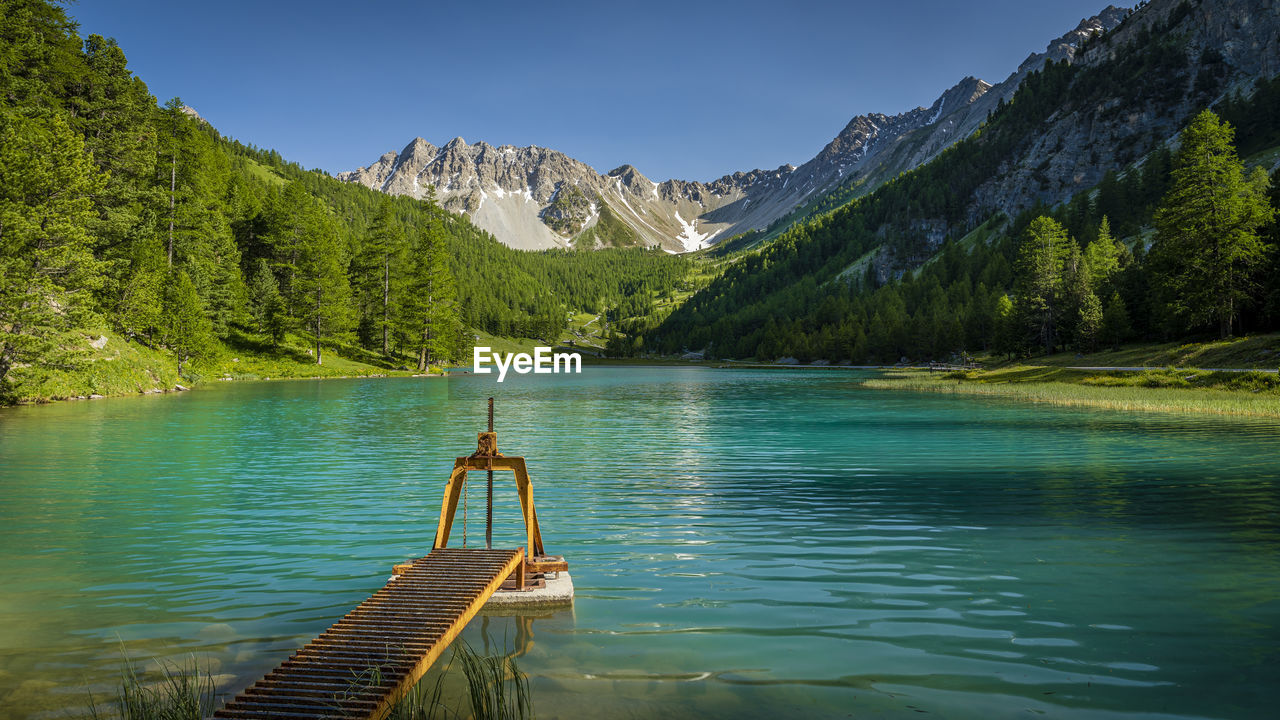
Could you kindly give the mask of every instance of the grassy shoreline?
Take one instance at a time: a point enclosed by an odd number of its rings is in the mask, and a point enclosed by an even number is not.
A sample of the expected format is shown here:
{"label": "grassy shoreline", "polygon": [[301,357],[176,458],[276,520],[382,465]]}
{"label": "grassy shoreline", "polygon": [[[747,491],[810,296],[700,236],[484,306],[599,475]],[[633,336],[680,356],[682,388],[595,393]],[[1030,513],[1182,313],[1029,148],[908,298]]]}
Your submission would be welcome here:
{"label": "grassy shoreline", "polygon": [[[1065,353],[1035,359],[1035,364],[1005,364],[979,370],[935,374],[919,368],[826,365],[785,365],[744,361],[693,362],[678,358],[605,358],[584,353],[583,367],[688,367],[790,370],[824,369],[879,370],[879,375],[862,381],[866,388],[997,397],[1013,400],[1129,411],[1183,412],[1280,418],[1280,376],[1273,370],[1280,361],[1280,333],[1191,344],[1135,345],[1088,355]],[[178,386],[200,387],[228,381],[423,376],[355,346],[325,346],[322,365],[315,365],[309,338],[292,336],[275,348],[253,337],[235,332],[218,355],[193,366],[179,378],[173,354],[105,331],[84,334],[85,357],[80,369],[42,372],[39,381],[30,383],[8,404],[23,405],[89,398],[173,392]],[[1228,372],[1176,366],[1193,362],[1201,367],[1231,368]],[[1102,366],[1147,367],[1140,370],[1105,370]],[[432,368],[431,377],[446,376],[439,368]],[[522,349],[518,342],[508,340],[513,350]]]}
{"label": "grassy shoreline", "polygon": [[69,369],[20,368],[21,381],[17,393],[0,401],[0,407],[47,404],[55,402],[161,394],[233,381],[332,379],[368,377],[391,377],[444,376],[437,367],[425,373],[393,367],[384,360],[358,348],[343,346],[323,348],[322,364],[315,364],[313,351],[305,338],[291,337],[278,347],[271,347],[242,334],[234,334],[217,355],[191,365],[179,376],[176,357],[170,351],[151,347],[108,330],[83,333],[81,354],[76,367]]}
{"label": "grassy shoreline", "polygon": [[1129,411],[1175,412],[1262,417],[1280,417],[1280,378],[1274,373],[1250,372],[1221,372],[1175,368],[1141,371],[1086,371],[1061,367],[1015,365],[988,370],[930,374],[927,370],[887,370],[882,377],[866,379],[863,384],[867,388],[993,397],[1018,401]]}

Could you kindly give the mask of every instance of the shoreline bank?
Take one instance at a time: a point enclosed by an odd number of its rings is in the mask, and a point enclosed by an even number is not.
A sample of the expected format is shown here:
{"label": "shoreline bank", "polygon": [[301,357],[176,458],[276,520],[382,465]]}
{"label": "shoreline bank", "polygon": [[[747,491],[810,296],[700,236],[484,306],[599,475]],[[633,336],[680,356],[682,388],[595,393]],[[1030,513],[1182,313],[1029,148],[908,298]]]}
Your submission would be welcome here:
{"label": "shoreline bank", "polygon": [[1249,369],[1228,369],[1206,370],[1186,368],[1135,371],[1131,370],[1094,370],[1041,366],[1017,366],[984,371],[931,373],[926,370],[896,370],[863,381],[862,386],[872,389],[990,397],[1026,402],[1127,411],[1185,413],[1280,418],[1280,379],[1276,373]]}
{"label": "shoreline bank", "polygon": [[88,401],[112,398],[127,398],[160,395],[178,394],[231,382],[273,382],[288,381],[397,378],[402,379],[425,378],[446,378],[449,372],[422,373],[399,371],[390,371],[382,373],[308,376],[304,375],[296,375],[269,377],[243,376],[222,376],[197,381],[188,379],[188,384],[178,383],[171,387],[159,387],[142,390],[83,394],[51,397],[5,403],[0,403],[0,409],[50,405],[62,403]]}

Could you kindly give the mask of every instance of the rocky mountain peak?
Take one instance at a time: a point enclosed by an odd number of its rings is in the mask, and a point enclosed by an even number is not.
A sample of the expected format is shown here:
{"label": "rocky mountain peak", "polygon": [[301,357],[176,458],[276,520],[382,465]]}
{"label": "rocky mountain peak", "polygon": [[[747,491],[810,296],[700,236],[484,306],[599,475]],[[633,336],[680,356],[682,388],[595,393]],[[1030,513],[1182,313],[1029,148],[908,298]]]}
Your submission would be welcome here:
{"label": "rocky mountain peak", "polygon": [[1023,74],[1037,70],[1047,61],[1059,62],[1063,60],[1074,60],[1076,52],[1080,45],[1096,32],[1101,34],[1118,27],[1132,11],[1110,5],[1097,15],[1082,19],[1076,28],[1051,41],[1043,53],[1032,53],[1019,67],[1014,75]]}
{"label": "rocky mountain peak", "polygon": [[1077,47],[1095,31],[1111,30],[1129,13],[1112,6],[1047,45],[1046,52],[1033,54],[1006,80],[996,86],[969,75],[941,94],[929,107],[918,107],[893,115],[870,113],[857,115],[813,158],[797,167],[789,163],[775,169],[731,173],[709,183],[673,180],[655,184],[629,163],[601,175],[585,164],[554,150],[536,147],[491,146],[482,142],[470,146],[459,136],[439,149],[418,137],[399,154],[388,153],[368,167],[338,175],[339,179],[358,182],[395,194],[422,196],[431,185],[445,208],[469,214],[474,222],[511,246],[525,248],[564,247],[590,235],[586,246],[601,247],[600,235],[587,233],[605,211],[631,231],[609,242],[661,247],[674,252],[696,249],[741,232],[764,229],[810,199],[843,186],[856,195],[867,192],[895,176],[928,161],[956,141],[972,133],[1001,99],[1009,99],[1025,76],[1050,60],[1073,59]]}
{"label": "rocky mountain peak", "polygon": [[406,146],[397,157],[397,161],[404,162],[419,158],[424,158],[428,160],[438,154],[439,149],[421,137],[417,137]]}
{"label": "rocky mountain peak", "polygon": [[208,123],[193,107],[184,104],[180,108],[180,112],[188,116],[201,123],[208,124]]}
{"label": "rocky mountain peak", "polygon": [[944,92],[929,109],[931,122],[935,122],[938,118],[952,113],[974,102],[994,86],[991,84],[972,76],[967,76],[959,82]]}
{"label": "rocky mountain peak", "polygon": [[641,175],[635,167],[630,164],[625,164],[608,172],[606,176],[613,177],[618,177],[624,179],[631,179]]}

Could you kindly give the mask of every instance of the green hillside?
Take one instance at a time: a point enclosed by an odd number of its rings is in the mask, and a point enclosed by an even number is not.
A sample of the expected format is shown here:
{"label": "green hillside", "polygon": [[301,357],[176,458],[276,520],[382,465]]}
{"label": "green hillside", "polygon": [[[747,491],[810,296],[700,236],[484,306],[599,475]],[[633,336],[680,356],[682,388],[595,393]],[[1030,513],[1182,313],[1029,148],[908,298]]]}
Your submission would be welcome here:
{"label": "green hillside", "polygon": [[[713,357],[878,362],[949,357],[954,354],[998,351],[1017,355],[1064,349],[1086,349],[1103,342],[1169,341],[1222,332],[1222,325],[1186,301],[1195,283],[1179,289],[1204,247],[1177,247],[1172,227],[1156,233],[1157,209],[1167,207],[1180,170],[1174,150],[1147,133],[1127,141],[1128,166],[1056,207],[1035,206],[1011,219],[981,204],[979,191],[1007,173],[1009,159],[1026,155],[1053,121],[1106,107],[1107,117],[1123,117],[1127,107],[1214,107],[1226,122],[1213,153],[1223,172],[1235,159],[1232,142],[1254,163],[1268,155],[1280,126],[1280,79],[1265,79],[1214,100],[1224,76],[1213,53],[1188,50],[1176,23],[1188,21],[1191,6],[1184,2],[1161,23],[1142,28],[1127,45],[1116,45],[1111,60],[1088,66],[1052,62],[1025,78],[1011,102],[1002,104],[974,135],[959,142],[928,163],[851,202],[847,187],[811,204],[820,214],[786,230],[776,240],[738,256],[730,252],[724,273],[644,334],[643,347],[663,354],[704,349]],[[1226,332],[1271,330],[1280,327],[1280,266],[1270,214],[1259,209],[1261,222],[1246,221],[1256,241],[1229,267],[1235,300]],[[1050,296],[1025,293],[1024,250],[1032,224],[1043,215],[1055,221],[1058,251]],[[1276,202],[1276,184],[1242,171],[1235,180],[1211,179],[1215,187],[1249,187]],[[1027,307],[1032,301],[1053,303],[1051,337],[1039,339]],[[1097,243],[1106,218],[1110,239]],[[1085,271],[1090,257],[1106,265]],[[1109,312],[1109,335],[1100,326]]]}
{"label": "green hillside", "polygon": [[7,2],[0,32],[0,202],[4,230],[0,253],[0,399],[12,402],[92,393],[103,375],[88,342],[107,333],[113,349],[129,348],[133,364],[148,367],[146,375],[113,387],[113,392],[142,391],[154,384],[172,387],[178,377],[221,375],[234,358],[245,368],[250,356],[270,359],[258,375],[330,374],[313,366],[343,365],[342,373],[366,373],[449,363],[468,355],[474,334],[555,341],[578,313],[612,313],[641,295],[669,293],[685,284],[691,261],[654,250],[618,249],[584,252],[513,250],[430,200],[393,197],[289,163],[278,154],[225,138],[174,98],[160,107],[141,79],[130,73],[123,48],[98,35],[81,38],[61,5],[38,0]]}

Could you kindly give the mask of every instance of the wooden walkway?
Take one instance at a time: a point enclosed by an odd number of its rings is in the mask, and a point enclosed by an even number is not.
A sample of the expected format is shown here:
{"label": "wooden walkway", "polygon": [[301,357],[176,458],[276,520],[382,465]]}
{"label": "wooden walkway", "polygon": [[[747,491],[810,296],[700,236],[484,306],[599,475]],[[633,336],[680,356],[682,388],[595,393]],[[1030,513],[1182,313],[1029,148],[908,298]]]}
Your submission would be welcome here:
{"label": "wooden walkway", "polygon": [[417,560],[383,588],[212,716],[216,718],[256,719],[382,718],[420,679],[488,599],[513,572],[523,572],[524,550],[439,549]]}

